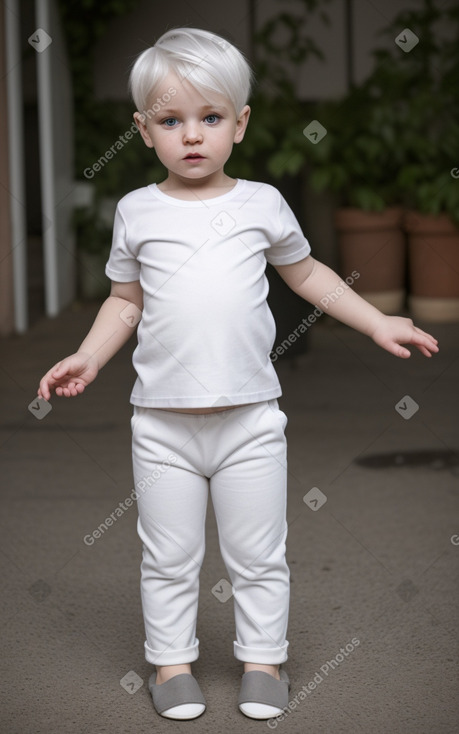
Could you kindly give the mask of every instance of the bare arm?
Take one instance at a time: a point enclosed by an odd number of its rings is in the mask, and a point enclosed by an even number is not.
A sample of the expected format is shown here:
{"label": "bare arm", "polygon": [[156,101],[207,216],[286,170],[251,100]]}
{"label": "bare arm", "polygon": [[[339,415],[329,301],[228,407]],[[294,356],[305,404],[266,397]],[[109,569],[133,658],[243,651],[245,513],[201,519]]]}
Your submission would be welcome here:
{"label": "bare arm", "polygon": [[430,357],[432,352],[438,352],[437,340],[429,334],[414,326],[412,319],[385,315],[358,295],[329,267],[309,256],[291,265],[276,266],[276,270],[293,291],[335,318],[372,338],[378,345],[397,356],[405,358],[410,356],[410,352],[402,344],[413,344],[426,356]]}
{"label": "bare arm", "polygon": [[87,385],[94,380],[100,370],[120,349],[134,332],[140,317],[143,304],[143,295],[139,280],[128,283],[112,283],[110,296],[103,303],[90,330],[76,353],[67,357],[56,364],[46,373],[40,382],[38,395],[49,401],[53,388],[58,396],[70,397],[82,393]]}
{"label": "bare arm", "polygon": [[128,283],[112,283],[110,295],[102,305],[90,331],[77,351],[89,354],[97,360],[99,370],[113,357],[132,335],[135,327],[140,319],[140,315],[143,305],[142,291],[139,280]]}

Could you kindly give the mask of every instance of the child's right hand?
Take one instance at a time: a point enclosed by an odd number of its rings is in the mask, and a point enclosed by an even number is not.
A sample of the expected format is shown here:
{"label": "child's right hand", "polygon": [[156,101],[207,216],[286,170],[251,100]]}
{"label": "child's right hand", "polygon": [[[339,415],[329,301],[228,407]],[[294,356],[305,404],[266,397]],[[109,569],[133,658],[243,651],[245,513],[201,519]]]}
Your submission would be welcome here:
{"label": "child's right hand", "polygon": [[82,393],[87,385],[89,385],[97,376],[99,369],[98,363],[96,358],[90,354],[77,352],[54,365],[41,379],[38,391],[38,395],[46,400],[50,399],[52,390],[55,390],[56,395],[68,397],[75,396]]}

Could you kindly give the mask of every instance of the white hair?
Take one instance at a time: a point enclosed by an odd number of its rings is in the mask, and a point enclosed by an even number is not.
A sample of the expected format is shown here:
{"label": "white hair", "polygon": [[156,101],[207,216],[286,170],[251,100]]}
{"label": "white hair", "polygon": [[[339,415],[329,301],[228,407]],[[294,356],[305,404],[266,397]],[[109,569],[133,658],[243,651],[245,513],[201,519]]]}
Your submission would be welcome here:
{"label": "white hair", "polygon": [[222,94],[232,102],[237,115],[249,99],[252,81],[252,71],[246,59],[236,47],[220,36],[207,31],[193,28],[176,28],[168,31],[161,36],[154,45],[143,52],[136,60],[130,74],[129,85],[131,94],[138,111],[145,111],[149,97],[155,89],[165,78],[169,72],[173,72],[182,80],[186,80],[199,90],[210,90]]}

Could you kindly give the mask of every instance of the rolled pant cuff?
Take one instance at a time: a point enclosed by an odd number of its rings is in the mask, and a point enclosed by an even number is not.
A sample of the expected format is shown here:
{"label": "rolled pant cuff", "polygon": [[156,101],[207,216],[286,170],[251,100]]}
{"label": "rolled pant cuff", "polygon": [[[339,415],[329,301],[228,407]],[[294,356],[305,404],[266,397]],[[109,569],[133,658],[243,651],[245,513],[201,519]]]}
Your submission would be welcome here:
{"label": "rolled pant cuff", "polygon": [[181,664],[190,663],[199,658],[199,640],[196,638],[196,643],[192,646],[182,649],[175,649],[167,648],[162,651],[150,649],[146,642],[144,645],[145,651],[145,657],[148,662],[159,666]]}
{"label": "rolled pant cuff", "polygon": [[234,640],[234,654],[235,658],[241,661],[261,664],[272,665],[280,664],[284,662],[288,659],[287,650],[289,643],[287,640],[284,645],[271,648],[259,648],[242,646]]}

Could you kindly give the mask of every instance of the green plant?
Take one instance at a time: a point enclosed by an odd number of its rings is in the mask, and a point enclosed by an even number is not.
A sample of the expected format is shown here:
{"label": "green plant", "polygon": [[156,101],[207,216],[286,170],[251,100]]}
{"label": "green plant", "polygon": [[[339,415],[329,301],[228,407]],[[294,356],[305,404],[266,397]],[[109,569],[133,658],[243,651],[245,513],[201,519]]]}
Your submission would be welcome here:
{"label": "green plant", "polygon": [[[399,172],[397,183],[405,206],[427,214],[435,215],[445,212],[459,225],[459,183],[450,173],[457,163],[457,153],[459,149],[459,96],[459,5],[453,0],[444,3],[441,10],[433,0],[424,0],[422,9],[418,11],[405,11],[398,16],[399,27],[410,28],[419,38],[419,45],[403,59],[404,75],[404,102],[402,106],[403,124],[398,143],[403,147],[405,161]],[[389,34],[395,31],[394,23],[386,30]]]}
{"label": "green plant", "polygon": [[[289,164],[276,169],[274,156],[287,131],[298,125],[298,120],[304,118],[313,105],[300,101],[297,91],[298,68],[312,58],[324,60],[323,52],[309,32],[309,25],[312,18],[318,16],[324,25],[329,25],[330,19],[324,8],[331,0],[278,0],[279,6],[282,2],[282,10],[268,19],[254,36],[254,53],[253,64],[256,76],[255,89],[250,101],[251,117],[242,146],[236,146],[225,169],[229,175],[250,178],[263,178],[278,177],[286,173],[296,173],[304,159],[301,153],[291,152]],[[289,10],[284,9],[288,3]]]}
{"label": "green plant", "polygon": [[303,132],[303,124],[291,128],[286,134],[279,149],[269,160],[268,167],[272,175],[293,174],[308,166],[311,185],[317,191],[328,190],[339,193],[341,205],[357,207],[367,211],[381,211],[388,206],[397,203],[398,193],[396,180],[399,167],[403,161],[403,151],[396,143],[401,122],[395,109],[396,101],[379,95],[379,89],[355,86],[343,100],[318,103],[304,123],[304,130],[313,119],[319,121],[326,131],[326,135],[317,143]]}
{"label": "green plant", "polygon": [[[139,0],[106,0],[102,3],[97,0],[82,0],[78,2],[65,0],[59,0],[59,10],[67,45],[72,78],[72,87],[74,107],[75,147],[76,154],[79,155],[79,151],[87,149],[90,138],[96,140],[102,136],[110,121],[106,115],[103,119],[95,97],[94,86],[94,65],[96,44],[104,34],[113,18],[122,16],[131,11],[139,4]],[[84,161],[83,168],[99,157],[103,151],[98,147],[90,162]],[[110,131],[106,137],[107,144],[110,138]],[[127,125],[124,120],[124,130]]]}
{"label": "green plant", "polygon": [[110,249],[112,236],[112,229],[103,223],[95,206],[91,207],[79,207],[74,210],[72,223],[75,229],[77,240],[81,249],[91,254],[106,253],[107,257]]}
{"label": "green plant", "polygon": [[[152,151],[147,151],[133,120],[133,108],[131,103],[108,100],[98,101],[93,102],[91,114],[91,132],[85,127],[86,135],[82,137],[75,153],[76,170],[79,178],[92,181],[98,198],[114,196],[120,197],[131,190],[145,185],[145,183],[157,179],[165,170]],[[103,162],[99,170],[95,171],[92,166],[99,161]],[[129,140],[124,136],[127,131],[130,136]],[[107,151],[109,156],[104,158]]]}
{"label": "green plant", "polygon": [[[305,137],[299,124],[288,129],[282,139],[278,150],[269,158],[268,167],[272,175],[295,174],[305,166],[309,167],[311,184],[316,191],[327,189],[338,192],[342,206],[353,206],[369,211],[380,211],[389,205],[401,204],[434,214],[444,211],[459,221],[459,184],[449,173],[456,162],[452,157],[459,148],[458,116],[459,60],[459,9],[453,0],[439,11],[433,0],[423,0],[422,7],[412,11],[402,11],[382,33],[393,40],[393,49],[375,50],[373,71],[363,84],[353,86],[342,99],[316,104],[305,124],[315,117],[326,129],[328,134],[316,144]],[[407,54],[396,45],[395,39],[406,27],[419,38],[419,43]],[[442,21],[447,27],[441,35],[439,25]]]}
{"label": "green plant", "polygon": [[[129,191],[155,179],[162,174],[163,169],[154,155],[146,156],[144,144],[137,135],[118,148],[113,147],[128,130],[132,130],[132,105],[128,102],[96,99],[94,88],[94,54],[97,42],[102,37],[113,18],[129,13],[139,4],[139,0],[111,0],[101,3],[96,0],[83,0],[77,3],[59,0],[59,8],[69,54],[72,77],[74,112],[74,146],[75,178],[93,183],[94,189],[94,204],[89,208],[75,210],[74,221],[78,249],[94,254],[105,252],[109,248],[111,233],[99,214],[102,200],[106,197],[120,197]],[[105,164],[102,158],[111,148],[114,153]],[[92,166],[101,160],[104,164],[95,172]]]}

